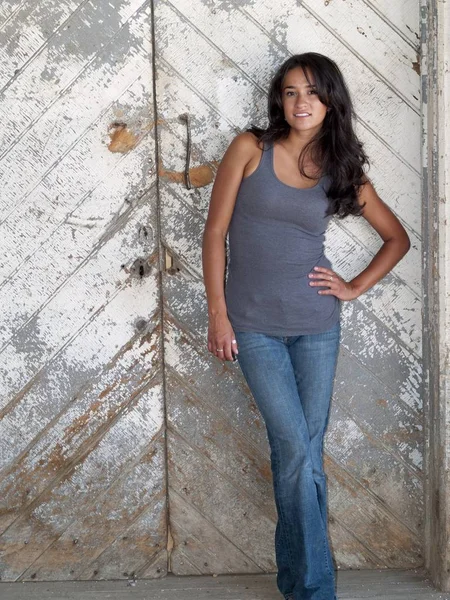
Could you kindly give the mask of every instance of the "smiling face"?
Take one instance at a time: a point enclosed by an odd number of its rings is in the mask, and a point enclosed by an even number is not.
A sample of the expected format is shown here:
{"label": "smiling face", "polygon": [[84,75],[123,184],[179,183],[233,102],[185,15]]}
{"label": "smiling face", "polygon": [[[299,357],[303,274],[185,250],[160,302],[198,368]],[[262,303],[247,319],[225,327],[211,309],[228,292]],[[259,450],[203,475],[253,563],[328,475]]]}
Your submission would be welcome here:
{"label": "smiling face", "polygon": [[310,73],[308,73],[309,83],[301,67],[295,67],[287,72],[282,83],[282,100],[285,118],[292,129],[301,132],[307,132],[312,135],[319,131],[327,113],[327,106],[321,102],[314,86],[314,79]]}

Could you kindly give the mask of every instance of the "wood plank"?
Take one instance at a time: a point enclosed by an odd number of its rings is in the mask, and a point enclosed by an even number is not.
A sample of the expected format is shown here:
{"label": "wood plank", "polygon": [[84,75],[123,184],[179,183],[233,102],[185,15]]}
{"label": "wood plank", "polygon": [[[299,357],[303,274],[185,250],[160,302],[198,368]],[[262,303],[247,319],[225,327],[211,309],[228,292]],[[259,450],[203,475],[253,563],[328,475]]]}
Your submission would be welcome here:
{"label": "wood plank", "polygon": [[43,51],[50,38],[59,34],[70,26],[70,22],[87,1],[85,0],[62,0],[56,4],[51,0],[40,0],[34,4],[28,2],[17,6],[8,16],[7,22],[3,24],[0,36],[0,94],[7,87],[10,79],[16,76],[16,72],[21,71],[36,54]]}
{"label": "wood plank", "polygon": [[[39,297],[32,296],[34,305],[29,307],[37,312],[17,333],[3,351],[1,387],[2,407],[13,399],[46,364],[54,357],[90,323],[97,312],[101,311],[122,289],[122,294],[116,302],[120,312],[120,298],[126,300],[134,311],[132,319],[143,312],[141,292],[145,291],[147,304],[150,316],[157,309],[158,295],[155,287],[157,280],[157,255],[154,248],[155,240],[150,241],[153,248],[137,238],[138,234],[138,225],[151,216],[148,206],[144,204],[130,216],[127,214],[114,225],[120,234],[108,239],[108,234],[97,247],[91,245],[85,258],[69,279],[63,278],[64,285],[57,281],[56,291],[52,288],[51,301],[40,307]],[[122,241],[129,238],[149,261],[147,275],[142,279],[134,274],[132,268],[136,255],[131,254],[128,246]],[[33,349],[34,361],[28,361],[21,351],[21,339],[26,339]],[[129,339],[129,330],[135,326],[122,322],[123,333],[118,341],[119,346]],[[86,347],[86,360],[90,358],[93,369],[103,358],[88,355],[89,342]],[[117,351],[114,345],[101,354],[107,360]],[[8,367],[11,363],[15,365],[14,371],[8,374]],[[118,336],[121,324],[119,319],[116,324]],[[46,283],[44,268],[40,273]],[[96,348],[97,342],[95,338],[91,341]],[[58,328],[53,327],[57,320]],[[80,237],[84,236],[81,229]]]}
{"label": "wood plank", "polygon": [[[25,580],[72,579],[82,579],[97,578],[99,574],[98,565],[102,564],[101,556],[116,541],[121,540],[122,561],[115,565],[114,574],[123,576],[124,570],[131,575],[139,562],[144,563],[158,554],[165,540],[166,530],[166,520],[165,457],[164,440],[162,435],[154,437],[155,428],[153,424],[145,433],[146,444],[144,450],[137,455],[131,468],[125,468],[119,476],[108,489],[108,493],[98,498],[58,537],[20,577]],[[150,513],[149,530],[134,531],[135,535],[130,538],[127,534],[130,526],[146,512]],[[123,443],[123,435],[116,435],[116,439]],[[137,547],[139,556],[134,555]],[[145,417],[142,410],[140,417]],[[141,428],[142,435],[145,429]]]}
{"label": "wood plank", "polygon": [[212,574],[222,572],[229,573],[238,572],[261,573],[261,568],[255,563],[220,531],[196,508],[182,491],[170,486],[169,491],[171,515],[171,531],[174,541],[174,548],[171,554],[171,572],[178,575],[185,575],[191,572],[192,567],[196,568],[199,574],[206,572]]}
{"label": "wood plank", "polygon": [[[0,133],[0,145],[2,153],[20,138],[24,130],[37,121],[47,108],[60,98],[91,64],[96,66],[91,72],[92,77],[99,77],[94,74],[95,70],[104,76],[109,69],[114,69],[114,61],[110,61],[104,51],[109,44],[113,43],[116,35],[120,36],[122,27],[131,19],[129,28],[125,29],[137,45],[145,43],[138,30],[134,29],[132,16],[146,3],[142,0],[131,0],[125,3],[119,0],[106,4],[106,9],[115,13],[107,18],[104,3],[87,3],[76,17],[70,27],[51,40],[44,53],[38,54],[16,78],[10,82],[7,93],[3,96],[0,111],[1,118],[5,117],[5,126]],[[100,89],[96,87],[86,90],[88,96],[93,93],[93,99],[100,97]],[[97,27],[93,37],[91,27],[102,19],[106,27]],[[129,48],[122,48],[122,60],[131,52]],[[104,95],[114,88],[109,86],[101,89]],[[109,46],[110,55],[114,55],[114,46]],[[78,111],[77,118],[83,118],[82,112]],[[89,111],[89,103],[85,101],[85,109]],[[40,84],[36,88],[36,80]]]}
{"label": "wood plank", "polygon": [[[137,457],[148,451],[148,445],[161,428],[151,426],[148,416],[162,401],[162,386],[156,384],[145,393],[138,395],[127,411],[109,427],[93,448],[80,457],[79,461],[59,471],[55,480],[30,506],[20,512],[17,519],[0,535],[0,542],[4,555],[3,579],[18,579],[48,547],[52,545],[77,521],[101,510],[114,482],[133,466]],[[49,570],[42,578],[70,579],[69,569],[65,570],[66,561],[73,561],[73,553],[68,550],[78,545],[73,535],[65,540],[63,549],[59,552],[60,560],[55,557],[44,566]],[[91,537],[87,531],[86,538],[81,540],[89,548],[93,546],[102,549],[102,543],[98,536]],[[116,514],[121,514],[126,509],[123,497],[116,505]],[[128,502],[134,503],[137,499],[131,486]],[[83,543],[80,543],[79,555],[83,555]],[[36,580],[41,578],[37,571]],[[72,551],[78,553],[78,547]]]}
{"label": "wood plank", "polygon": [[388,451],[370,431],[361,428],[348,409],[341,407],[340,402],[334,400],[331,404],[329,425],[325,438],[325,449],[340,465],[344,465],[347,472],[363,486],[373,498],[373,502],[378,502],[390,511],[392,520],[397,520],[419,538],[423,531],[423,482],[421,477],[417,475]]}
{"label": "wood plank", "polygon": [[127,578],[131,579],[135,577],[157,579],[162,578],[167,575],[168,561],[168,552],[166,548],[166,542],[168,526],[167,519],[167,505],[166,496],[159,498],[151,499],[144,512],[133,521],[130,526],[119,535],[113,543],[104,550],[101,554],[91,561],[88,569],[80,574],[80,579],[108,579]]}
{"label": "wood plank", "polygon": [[[0,201],[3,222],[20,205],[22,212],[43,189],[46,194],[44,206],[49,203],[56,210],[60,203],[54,201],[60,191],[62,207],[78,190],[83,191],[100,173],[90,173],[88,169],[80,167],[80,151],[85,160],[95,160],[104,175],[119,158],[107,150],[107,144],[111,141],[107,136],[111,123],[118,120],[114,110],[120,110],[121,101],[127,106],[132,91],[136,100],[138,89],[127,91],[141,75],[150,76],[150,68],[147,43],[140,51],[130,52],[129,47],[129,35],[138,35],[149,17],[143,12],[125,28],[118,37],[115,51],[100,55],[97,60],[65,95],[60,98],[51,87],[51,99],[56,101],[47,111],[43,110],[42,101],[36,115],[39,119],[32,123],[21,140],[21,130],[15,134],[20,140],[3,159],[0,168],[11,175],[5,182]],[[61,172],[66,173],[68,169],[74,169],[72,184],[77,186],[66,199],[68,181],[55,176]],[[101,81],[106,77],[111,78],[111,86],[107,95],[101,86]],[[27,104],[15,103],[20,105],[21,112],[29,115],[34,113]],[[26,165],[27,178],[14,167],[18,164]],[[85,94],[91,95],[90,109],[85,108]],[[141,88],[146,96],[150,91],[147,84]],[[138,111],[135,118],[131,118],[130,126],[140,118]],[[104,64],[107,57],[112,61],[110,68]],[[142,132],[136,127],[136,137]],[[147,108],[147,120],[151,116]],[[5,113],[10,108],[6,104]]]}
{"label": "wood plank", "polygon": [[[330,519],[336,518],[340,524],[346,527],[355,537],[368,546],[372,554],[376,556],[388,568],[401,568],[397,565],[409,564],[409,568],[418,567],[423,564],[422,539],[416,535],[407,527],[392,515],[391,509],[368,493],[362,484],[352,477],[348,476],[347,469],[330,454],[326,453],[324,457],[324,468],[327,475],[328,514]],[[339,539],[333,541],[333,546],[339,547]],[[361,567],[365,564],[362,560]]]}
{"label": "wood plank", "polygon": [[[229,560],[239,572],[249,572],[274,570],[273,549],[274,521],[266,516],[246,495],[242,494],[240,488],[221,476],[212,463],[205,455],[195,451],[188,442],[172,432],[168,453],[171,481],[170,486],[189,503],[193,506],[187,521],[195,518],[194,511],[200,513],[200,524],[203,518],[221,534],[228,544],[221,549],[225,551],[223,559],[225,566]],[[203,565],[203,572],[211,572],[211,566],[219,564],[212,559],[212,565]],[[175,513],[175,519],[182,520],[182,515]],[[239,567],[236,563],[236,559],[240,554]],[[171,510],[177,508],[171,504]]]}
{"label": "wood plank", "polygon": [[197,452],[204,454],[206,458],[213,462],[215,469],[243,490],[267,515],[272,516],[273,510],[273,502],[271,498],[272,478],[270,469],[268,447],[263,451],[251,443],[249,439],[241,436],[239,431],[232,426],[222,412],[218,412],[214,398],[201,396],[195,393],[185,380],[176,376],[176,372],[171,367],[166,373],[167,409],[167,422],[170,430],[189,442]]}
{"label": "wood plank", "polygon": [[[357,303],[353,301],[342,303],[345,307],[353,305],[366,307],[369,312],[389,329],[395,337],[401,340],[402,344],[419,358],[421,354],[422,333],[421,328],[421,297],[413,293],[407,284],[397,278],[395,272],[391,271],[369,290],[357,298]],[[351,279],[366,268],[375,253],[367,251],[355,236],[350,236],[335,220],[331,220],[327,232],[327,238],[326,253],[332,263],[332,268],[347,281]],[[382,246],[381,239],[376,250]]]}
{"label": "wood plank", "polygon": [[[114,292],[118,282],[124,281],[137,255],[150,256],[154,250],[155,215],[150,212],[148,205],[154,197],[154,188],[147,195],[137,196],[136,185],[145,184],[145,175],[136,170],[133,178],[123,177],[119,180],[112,179],[101,181],[91,194],[87,193],[82,203],[69,214],[61,217],[61,223],[56,225],[55,233],[23,263],[15,276],[8,279],[0,289],[0,294],[4,308],[4,326],[1,334],[2,352],[7,351],[4,344],[13,343],[24,327],[30,328],[40,313],[50,303],[59,301],[52,298],[61,298],[78,282],[83,282],[84,297]],[[125,249],[119,239],[108,241],[122,228],[130,237],[133,225],[125,226],[127,217],[133,218],[135,251],[133,256]],[[139,158],[144,157],[149,147],[147,143],[132,160],[123,162],[117,169],[116,175],[126,175],[131,166],[137,166]],[[91,255],[97,267],[106,270],[105,275],[97,280],[94,268],[88,264]],[[20,289],[30,290],[20,304],[11,300],[20,297]],[[112,262],[106,253],[109,248],[114,250],[117,261]],[[106,283],[103,289],[99,281],[106,281],[106,273],[110,273],[115,279]],[[147,236],[139,234],[145,221]],[[31,293],[33,289],[40,290],[40,295]],[[130,198],[129,203],[123,198]]]}
{"label": "wood plank", "polygon": [[6,0],[0,4],[0,18],[2,21],[0,25],[0,29],[3,29],[10,20],[13,19],[15,14],[20,10],[22,6],[27,0]]}
{"label": "wood plank", "polygon": [[[185,600],[271,600],[279,594],[276,586],[275,575],[271,573],[249,575],[224,573],[217,576],[190,576],[180,577],[172,575],[152,581],[139,579],[134,586],[129,586],[123,581],[61,582],[0,583],[0,597],[10,600],[34,600],[42,598],[43,594],[52,600],[95,600],[100,599],[135,600],[176,600],[182,595]],[[365,569],[357,570],[338,571],[337,588],[339,600],[359,600],[366,598],[390,600],[447,600],[447,594],[438,591],[431,586],[429,579],[422,570],[414,569],[406,570],[388,569]]]}
{"label": "wood plank", "polygon": [[[158,373],[161,353],[160,342],[160,329],[158,325],[147,333],[134,335],[107,363],[96,370],[91,365],[85,373],[79,373],[78,379],[85,377],[89,383],[77,388],[70,380],[66,386],[65,392],[52,402],[47,391],[49,374],[41,379],[15,412],[22,414],[28,410],[31,414],[28,427],[23,426],[23,438],[17,441],[14,436],[7,442],[3,442],[2,453],[5,459],[0,486],[3,507],[7,508],[1,518],[1,530],[5,529],[21,511],[37,499],[58,475],[58,471],[66,468],[80,460],[80,456],[89,451],[115,420],[128,411],[129,402],[136,396],[144,392],[149,385],[155,385],[155,379]],[[45,417],[41,414],[41,429],[37,428],[32,412],[32,401],[39,397],[48,404]],[[160,406],[154,406],[147,416],[149,428],[160,429],[162,417]],[[11,413],[11,418],[3,421],[12,429],[16,413]]]}
{"label": "wood plank", "polygon": [[419,21],[420,17],[419,8],[415,0],[400,0],[394,3],[387,0],[364,0],[366,5],[373,10],[391,26],[408,40],[413,47],[418,47],[420,40],[420,25]]}

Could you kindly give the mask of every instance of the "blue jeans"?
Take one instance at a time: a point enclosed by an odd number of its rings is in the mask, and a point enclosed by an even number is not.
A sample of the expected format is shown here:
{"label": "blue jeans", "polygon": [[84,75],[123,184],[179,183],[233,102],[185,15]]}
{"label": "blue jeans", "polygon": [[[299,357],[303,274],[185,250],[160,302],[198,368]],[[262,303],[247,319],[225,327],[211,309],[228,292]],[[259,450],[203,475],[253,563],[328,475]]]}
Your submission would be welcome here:
{"label": "blue jeans", "polygon": [[238,346],[238,362],[265,423],[271,452],[270,457],[275,501],[278,517],[275,535],[275,552],[278,571],[276,585],[285,598],[295,600],[336,600],[334,571],[327,530],[327,504],[326,479],[323,468],[323,439],[327,424],[340,341],[341,326],[339,321],[333,328],[323,333],[283,337],[251,332],[234,331]]}

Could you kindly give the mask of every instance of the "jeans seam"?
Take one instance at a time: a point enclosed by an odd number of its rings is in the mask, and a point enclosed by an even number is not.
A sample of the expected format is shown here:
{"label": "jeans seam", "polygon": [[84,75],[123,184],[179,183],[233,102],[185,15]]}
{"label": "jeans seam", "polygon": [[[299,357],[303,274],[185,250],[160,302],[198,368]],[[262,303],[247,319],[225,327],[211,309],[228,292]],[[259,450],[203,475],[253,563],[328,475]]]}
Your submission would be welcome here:
{"label": "jeans seam", "polygon": [[[280,516],[283,522],[282,531],[282,536],[288,553],[290,566],[293,572],[295,572],[295,567],[291,550],[291,547],[287,536],[286,535],[286,522],[284,513],[281,501],[279,505],[280,507]],[[278,442],[275,442],[277,450],[276,455],[276,465],[278,468],[278,459],[279,447]],[[277,474],[278,477],[278,471]]]}
{"label": "jeans seam", "polygon": [[327,550],[328,542],[327,534],[326,530],[323,531],[324,537],[324,552],[326,565],[327,565],[328,572],[331,576],[333,573],[333,571],[329,563]]}

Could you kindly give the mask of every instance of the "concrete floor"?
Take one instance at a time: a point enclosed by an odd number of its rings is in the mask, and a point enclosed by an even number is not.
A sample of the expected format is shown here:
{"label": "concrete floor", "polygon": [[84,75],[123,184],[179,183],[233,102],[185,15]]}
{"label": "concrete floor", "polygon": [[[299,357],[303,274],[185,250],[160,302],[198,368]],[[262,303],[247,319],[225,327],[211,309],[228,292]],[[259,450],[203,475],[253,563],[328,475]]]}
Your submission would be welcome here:
{"label": "concrete floor", "polygon": [[[28,582],[0,583],[0,600],[171,600],[283,600],[276,587],[275,574],[199,576],[188,576],[178,577],[170,574],[164,578],[153,580],[138,580],[132,585],[125,580],[102,581],[54,582]],[[355,570],[337,571],[337,586],[338,600],[380,599],[385,600],[450,600],[450,593],[439,592],[432,587],[424,571],[420,570],[393,570]]]}

